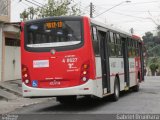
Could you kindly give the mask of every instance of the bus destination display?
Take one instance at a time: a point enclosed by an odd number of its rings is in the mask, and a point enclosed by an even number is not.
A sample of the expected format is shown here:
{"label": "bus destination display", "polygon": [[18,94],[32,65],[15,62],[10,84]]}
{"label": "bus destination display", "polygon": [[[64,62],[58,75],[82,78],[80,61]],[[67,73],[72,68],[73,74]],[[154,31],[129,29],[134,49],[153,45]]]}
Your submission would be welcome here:
{"label": "bus destination display", "polygon": [[62,28],[63,25],[62,21],[51,21],[53,22],[49,22],[45,23],[46,30],[47,29],[51,29]]}

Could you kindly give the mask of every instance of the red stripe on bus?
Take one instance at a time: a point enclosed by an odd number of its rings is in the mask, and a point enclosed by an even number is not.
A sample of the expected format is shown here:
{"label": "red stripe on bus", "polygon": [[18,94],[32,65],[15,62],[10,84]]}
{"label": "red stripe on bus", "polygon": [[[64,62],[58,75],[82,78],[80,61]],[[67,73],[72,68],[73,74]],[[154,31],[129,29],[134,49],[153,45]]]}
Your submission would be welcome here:
{"label": "red stripe on bus", "polygon": [[[111,77],[116,76],[116,74],[112,74],[110,75]],[[135,73],[137,71],[131,71],[128,73]],[[124,75],[124,73],[118,73],[118,75]],[[96,77],[96,79],[102,79],[102,77]]]}

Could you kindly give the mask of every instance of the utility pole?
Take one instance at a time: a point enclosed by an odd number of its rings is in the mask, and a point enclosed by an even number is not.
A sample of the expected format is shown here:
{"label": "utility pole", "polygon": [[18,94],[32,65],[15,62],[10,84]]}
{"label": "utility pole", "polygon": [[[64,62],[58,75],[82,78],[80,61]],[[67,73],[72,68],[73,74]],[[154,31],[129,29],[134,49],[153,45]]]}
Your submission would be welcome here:
{"label": "utility pole", "polygon": [[90,4],[90,18],[93,18],[94,6],[92,2]]}
{"label": "utility pole", "polygon": [[133,36],[134,33],[134,30],[135,29],[131,28],[130,31],[130,32]]}

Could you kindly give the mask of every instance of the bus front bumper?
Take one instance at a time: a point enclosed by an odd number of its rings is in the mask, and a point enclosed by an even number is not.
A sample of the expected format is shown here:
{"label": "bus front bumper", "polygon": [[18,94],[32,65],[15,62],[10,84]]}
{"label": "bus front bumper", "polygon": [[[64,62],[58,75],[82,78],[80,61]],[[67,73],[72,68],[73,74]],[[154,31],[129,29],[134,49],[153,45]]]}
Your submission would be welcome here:
{"label": "bus front bumper", "polygon": [[27,86],[23,83],[22,82],[23,93],[23,97],[40,97],[55,96],[60,96],[75,95],[93,95],[97,96],[97,92],[96,85],[97,87],[96,82],[96,80],[88,80],[88,82],[86,82],[86,83],[79,86],[70,87],[66,88],[52,88],[54,89],[50,88],[36,88]]}

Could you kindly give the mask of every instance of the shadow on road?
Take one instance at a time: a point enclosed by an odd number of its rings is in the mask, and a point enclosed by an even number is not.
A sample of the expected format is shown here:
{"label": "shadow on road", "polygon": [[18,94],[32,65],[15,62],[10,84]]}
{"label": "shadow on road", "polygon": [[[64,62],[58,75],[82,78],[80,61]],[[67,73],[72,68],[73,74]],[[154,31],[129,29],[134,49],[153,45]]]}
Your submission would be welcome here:
{"label": "shadow on road", "polygon": [[[105,106],[111,104],[113,104],[113,100],[112,100],[111,96],[108,96],[102,99],[95,99],[87,97],[82,97],[78,99],[75,103],[70,104],[66,105],[68,104],[61,104],[59,103],[55,105],[43,108],[40,109],[35,112],[39,112],[37,113],[41,112],[47,112],[45,113],[50,112],[71,112],[69,113],[74,112],[82,112],[82,111],[84,112],[90,110],[98,109],[100,107]],[[121,92],[120,97],[120,99],[124,97],[128,96],[132,93],[133,95],[133,92],[131,91],[127,91],[129,92]]]}

